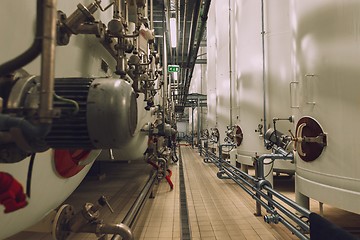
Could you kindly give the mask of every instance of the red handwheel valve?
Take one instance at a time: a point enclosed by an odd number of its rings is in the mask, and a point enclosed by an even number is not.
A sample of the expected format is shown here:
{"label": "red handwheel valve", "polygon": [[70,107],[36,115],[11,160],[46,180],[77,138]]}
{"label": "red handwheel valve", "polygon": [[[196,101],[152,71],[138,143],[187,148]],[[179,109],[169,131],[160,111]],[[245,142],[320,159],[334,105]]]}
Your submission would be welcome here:
{"label": "red handwheel valve", "polygon": [[5,207],[4,213],[8,213],[13,212],[24,207],[28,204],[26,200],[26,196],[23,190],[22,186],[13,176],[9,174],[4,172],[0,172],[0,204],[4,205]]}

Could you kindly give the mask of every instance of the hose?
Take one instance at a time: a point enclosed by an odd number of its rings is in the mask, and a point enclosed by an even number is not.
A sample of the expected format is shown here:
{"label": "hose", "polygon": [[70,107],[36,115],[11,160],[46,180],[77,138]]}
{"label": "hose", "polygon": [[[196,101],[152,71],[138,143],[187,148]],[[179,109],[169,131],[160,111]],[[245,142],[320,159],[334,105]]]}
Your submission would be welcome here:
{"label": "hose", "polygon": [[37,7],[36,5],[37,10],[36,29],[35,38],[31,46],[24,52],[20,55],[9,61],[0,65],[0,76],[5,76],[18,69],[21,68],[26,65],[32,61],[38,56],[39,56],[42,50],[42,42],[43,20],[43,13],[42,9],[44,2],[44,0],[37,0]]}

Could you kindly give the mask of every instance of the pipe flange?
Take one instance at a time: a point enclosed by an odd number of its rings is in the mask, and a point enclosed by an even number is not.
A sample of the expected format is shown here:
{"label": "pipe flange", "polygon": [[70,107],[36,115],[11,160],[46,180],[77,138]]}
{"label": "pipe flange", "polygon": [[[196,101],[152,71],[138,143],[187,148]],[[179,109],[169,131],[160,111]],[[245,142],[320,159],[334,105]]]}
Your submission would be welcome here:
{"label": "pipe flange", "polygon": [[52,235],[53,239],[58,240],[65,240],[69,238],[71,234],[71,232],[68,228],[68,224],[70,219],[75,215],[75,209],[70,205],[66,204],[62,206],[61,206],[59,210],[57,212],[55,216],[54,221],[52,227]]}

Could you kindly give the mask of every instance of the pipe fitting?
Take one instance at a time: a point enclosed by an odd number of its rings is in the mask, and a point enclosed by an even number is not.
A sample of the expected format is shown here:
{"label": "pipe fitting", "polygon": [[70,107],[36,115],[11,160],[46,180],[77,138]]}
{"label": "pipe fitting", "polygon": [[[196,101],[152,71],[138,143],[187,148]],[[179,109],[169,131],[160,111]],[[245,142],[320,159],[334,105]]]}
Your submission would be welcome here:
{"label": "pipe fitting", "polygon": [[280,221],[280,217],[278,213],[277,215],[276,211],[274,214],[266,215],[264,217],[264,221],[269,224],[274,223],[274,224],[278,224]]}

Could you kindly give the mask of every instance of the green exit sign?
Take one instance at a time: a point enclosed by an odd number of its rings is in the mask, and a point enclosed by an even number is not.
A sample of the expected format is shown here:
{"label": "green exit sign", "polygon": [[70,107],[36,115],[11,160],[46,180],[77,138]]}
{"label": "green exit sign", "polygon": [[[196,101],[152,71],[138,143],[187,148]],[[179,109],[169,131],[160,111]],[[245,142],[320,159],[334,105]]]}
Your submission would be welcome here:
{"label": "green exit sign", "polygon": [[168,65],[168,72],[179,72],[180,70],[180,66],[178,65]]}

